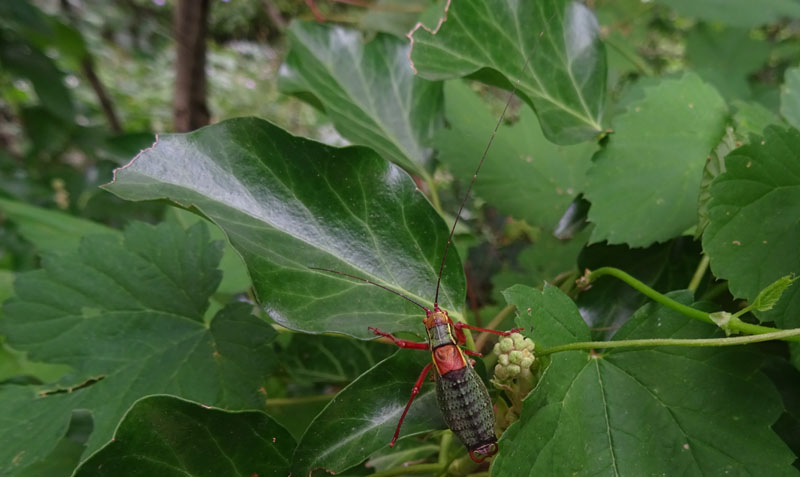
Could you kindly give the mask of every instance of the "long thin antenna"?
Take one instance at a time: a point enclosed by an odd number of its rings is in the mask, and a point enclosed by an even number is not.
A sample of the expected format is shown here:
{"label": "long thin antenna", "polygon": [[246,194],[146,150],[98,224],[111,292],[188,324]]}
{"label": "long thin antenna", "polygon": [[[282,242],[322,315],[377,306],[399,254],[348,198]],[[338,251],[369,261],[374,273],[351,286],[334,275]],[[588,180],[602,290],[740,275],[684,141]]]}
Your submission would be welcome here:
{"label": "long thin antenna", "polygon": [[[530,59],[533,55],[533,51],[539,43],[537,38],[537,44],[526,58],[520,74],[513,86],[512,90],[484,150],[478,165],[468,188],[465,196],[461,203],[449,235],[444,251],[438,275],[434,303],[434,309],[438,308],[438,298],[443,270],[448,252],[457,224],[460,219],[465,204],[468,199],[479,172],[508,109],[518,89],[522,74],[526,71]],[[539,37],[543,36],[541,32]]]}
{"label": "long thin antenna", "polygon": [[364,278],[342,272],[336,271],[334,270],[316,267],[307,267],[313,270],[322,271],[347,277],[366,283],[373,285],[397,295],[414,304],[428,313],[431,311],[426,307],[397,291],[385,286]]}

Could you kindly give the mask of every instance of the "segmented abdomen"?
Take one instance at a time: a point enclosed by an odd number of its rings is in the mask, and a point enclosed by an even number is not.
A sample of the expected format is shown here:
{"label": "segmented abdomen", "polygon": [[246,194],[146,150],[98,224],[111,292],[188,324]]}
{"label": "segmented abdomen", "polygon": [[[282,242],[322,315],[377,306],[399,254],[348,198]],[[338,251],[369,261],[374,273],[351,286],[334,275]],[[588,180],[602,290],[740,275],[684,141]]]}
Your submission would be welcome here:
{"label": "segmented abdomen", "polygon": [[487,390],[479,376],[471,366],[468,364],[461,369],[450,371],[442,375],[436,374],[436,384],[439,407],[448,426],[461,440],[470,451],[475,450],[496,442],[494,430],[494,416],[491,401]]}

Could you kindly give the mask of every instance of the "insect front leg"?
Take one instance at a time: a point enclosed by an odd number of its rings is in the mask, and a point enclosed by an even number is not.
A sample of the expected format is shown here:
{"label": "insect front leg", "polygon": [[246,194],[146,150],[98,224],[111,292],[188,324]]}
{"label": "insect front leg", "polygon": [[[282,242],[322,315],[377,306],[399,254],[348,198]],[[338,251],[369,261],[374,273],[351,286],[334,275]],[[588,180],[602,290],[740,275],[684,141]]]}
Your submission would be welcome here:
{"label": "insect front leg", "polygon": [[508,336],[514,333],[520,332],[524,329],[520,328],[515,328],[511,330],[507,331],[500,331],[473,326],[462,322],[455,322],[454,325],[456,332],[459,344],[464,344],[466,340],[466,337],[462,329],[464,328],[476,331],[482,332],[486,332],[502,336]]}
{"label": "insect front leg", "polygon": [[431,369],[433,363],[428,363],[423,369],[413,388],[409,401],[408,401],[398,423],[392,440],[389,447],[393,447],[399,435],[402,424],[411,405],[419,392],[424,381]]}
{"label": "insect front leg", "polygon": [[409,349],[429,349],[429,345],[428,342],[416,342],[408,340],[400,339],[396,337],[391,334],[377,329],[373,327],[368,327],[369,330],[373,331],[374,334],[387,338],[399,347]]}

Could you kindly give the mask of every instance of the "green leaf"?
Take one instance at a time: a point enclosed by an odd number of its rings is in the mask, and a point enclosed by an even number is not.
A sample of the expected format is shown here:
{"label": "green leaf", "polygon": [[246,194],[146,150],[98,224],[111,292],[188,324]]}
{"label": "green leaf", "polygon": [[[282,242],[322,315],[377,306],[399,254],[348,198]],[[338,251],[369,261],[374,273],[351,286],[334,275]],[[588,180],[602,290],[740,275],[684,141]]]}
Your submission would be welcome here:
{"label": "green leaf", "polygon": [[314,22],[293,22],[287,31],[291,44],[291,49],[281,70],[280,89],[287,93],[310,95],[320,103],[340,133],[354,143],[371,147],[383,157],[418,175],[426,176],[431,154],[428,144],[432,134],[441,124],[441,84],[417,78],[408,63],[409,48],[407,42],[390,35],[380,34],[365,45],[361,32]]}
{"label": "green leaf", "polygon": [[737,141],[732,127],[726,127],[725,135],[722,138],[719,143],[709,156],[703,171],[698,199],[698,223],[694,238],[700,238],[708,224],[708,203],[711,197],[711,186],[715,178],[725,171],[725,157],[733,150],[737,147]]}
{"label": "green leaf", "polygon": [[42,252],[65,252],[77,249],[82,237],[91,234],[109,234],[119,238],[121,234],[116,230],[89,220],[78,218],[62,212],[35,206],[16,201],[0,198],[0,215],[16,224],[19,232],[24,238],[32,243]]}
{"label": "green leaf", "polygon": [[490,83],[508,88],[518,83],[518,94],[536,110],[545,137],[559,144],[572,144],[593,138],[603,131],[602,118],[606,89],[606,60],[604,47],[599,38],[599,28],[592,12],[581,3],[563,0],[511,3],[503,1],[466,0],[451,3],[437,29],[418,28],[411,33],[412,43],[411,59],[415,68],[423,78],[438,80],[475,75]]}
{"label": "green leaf", "polygon": [[760,0],[756,2],[749,0],[657,0],[657,2],[675,9],[681,15],[712,22],[722,22],[732,26],[750,28],[774,22],[782,17],[800,18],[800,6],[792,0]]}
{"label": "green leaf", "polygon": [[722,29],[704,25],[699,25],[688,34],[686,49],[686,62],[703,79],[714,86],[727,99],[746,99],[752,95],[747,77],[762,67],[769,58],[770,46],[766,41],[751,39],[747,29],[726,28]]}
{"label": "green leaf", "polygon": [[[216,292],[230,294],[245,293],[251,286],[251,282],[245,265],[242,259],[227,239],[222,230],[212,223],[209,229],[211,241],[221,241],[224,245],[223,255],[220,261],[219,267],[223,274],[222,280]],[[167,220],[172,219],[181,224],[182,228],[187,229],[199,222],[206,222],[203,217],[180,208],[174,207],[170,207],[167,211]]]}
{"label": "green leaf", "polygon": [[[421,370],[430,360],[429,353],[401,350],[376,366],[343,389],[313,421],[299,443],[293,458],[292,475],[308,475],[313,469],[324,469],[328,472],[337,474],[359,464],[376,451],[388,447],[398,422]],[[400,434],[401,438],[445,427],[436,402],[435,390],[432,383],[426,383],[416,398],[405,419]]]}
{"label": "green leaf", "polygon": [[[726,159],[727,171],[712,183],[709,211],[710,222],[703,237],[703,248],[710,257],[712,270],[718,278],[727,279],[732,295],[754,301],[760,291],[785,275],[800,274],[800,223],[796,220],[800,213],[800,164],[797,160],[796,151],[800,150],[800,131],[770,126],[764,132],[764,136],[731,152]],[[760,315],[762,319],[775,322],[782,327],[800,327],[800,292],[797,287],[791,287],[773,309]]]}
{"label": "green leaf", "polygon": [[350,382],[396,351],[395,346],[388,346],[384,343],[372,342],[367,342],[336,336],[294,334],[287,348],[281,351],[281,364],[294,382],[328,383],[341,384]]}
{"label": "green leaf", "polygon": [[800,67],[786,69],[784,83],[781,88],[780,103],[780,112],[787,122],[796,128],[800,128]]}
{"label": "green leaf", "polygon": [[[541,287],[546,281],[551,281],[563,272],[578,271],[578,257],[588,239],[589,231],[585,230],[572,239],[564,241],[558,239],[547,233],[542,233],[533,244],[523,250],[519,255],[515,263],[510,266],[506,266],[492,277],[492,283],[494,290],[503,290],[515,284],[522,284],[534,287]],[[498,298],[502,303],[502,297]]]}
{"label": "green leaf", "polygon": [[[525,107],[521,112],[519,121],[511,127],[502,127],[492,143],[475,186],[475,193],[498,208],[502,213],[526,220],[529,224],[540,226],[548,230],[553,229],[575,195],[583,191],[585,183],[585,174],[590,164],[590,159],[597,147],[593,142],[574,146],[557,146],[545,139],[533,112]],[[445,114],[450,128],[437,132],[433,142],[439,153],[439,159],[451,169],[456,177],[466,182],[471,180],[476,166],[499,119],[468,85],[460,81],[450,81],[445,84]]]}
{"label": "green leaf", "polygon": [[[683,475],[708,475],[722,473],[744,473],[776,475],[797,475],[792,465],[794,455],[770,428],[783,411],[780,397],[768,379],[758,370],[761,364],[760,356],[746,348],[655,348],[609,349],[601,354],[576,351],[554,354],[538,385],[526,399],[521,418],[506,431],[499,443],[501,450],[492,467],[492,475],[505,477],[547,475],[651,475],[667,473]],[[543,292],[519,287],[507,298],[521,310],[532,309],[531,313],[520,313],[518,323],[540,348],[540,337],[544,337],[543,347],[586,339],[588,332],[574,304],[557,289],[548,286]],[[617,333],[615,339],[708,337],[716,332],[715,328],[650,303],[638,311],[632,320]],[[670,294],[673,299],[689,305],[690,293]]]}
{"label": "green leaf", "polygon": [[26,42],[3,39],[0,43],[0,65],[6,70],[13,74],[29,80],[43,106],[60,118],[71,121],[75,113],[71,93],[63,81],[63,74],[52,59],[33,45]]}
{"label": "green leaf", "polygon": [[706,159],[723,134],[726,115],[725,103],[716,91],[693,74],[684,74],[681,78],[644,81],[630,91],[622,101],[623,112],[614,118],[612,134],[606,147],[597,154],[590,170],[586,196],[592,204],[588,219],[596,224],[591,241],[607,241],[612,244],[625,243],[633,247],[643,247],[681,235],[697,222],[697,198]]}
{"label": "green leaf", "polygon": [[383,449],[376,452],[366,463],[366,467],[376,471],[383,471],[406,466],[423,461],[439,453],[440,451],[440,445],[435,441],[426,443],[418,440],[410,439],[404,439],[398,441],[395,446],[391,448],[387,446]]}
{"label": "green leaf", "polygon": [[787,275],[775,281],[760,292],[752,304],[753,309],[760,311],[770,311],[778,301],[789,286],[797,280],[797,277]]}
{"label": "green leaf", "polygon": [[171,396],[149,396],[136,401],[125,415],[114,435],[114,440],[101,449],[79,467],[74,475],[78,477],[92,477],[111,476],[117,477],[150,475],[183,477],[198,476],[285,477],[289,472],[289,462],[296,443],[289,433],[264,413],[255,411],[245,412],[231,412],[187,401]]}
{"label": "green leaf", "polygon": [[786,123],[781,119],[779,115],[760,104],[755,102],[745,102],[736,100],[731,103],[735,110],[733,117],[734,124],[737,138],[745,142],[749,142],[749,136],[754,135],[762,136],[764,128],[770,125],[781,125],[786,126]]}
{"label": "green leaf", "polygon": [[[187,208],[192,206],[220,226],[246,262],[258,298],[272,319],[289,328],[314,332],[338,332],[361,338],[373,336],[366,327],[373,326],[391,331],[405,330],[423,334],[420,309],[377,287],[308,267],[319,267],[356,275],[390,287],[421,303],[430,303],[436,286],[436,277],[449,230],[407,174],[363,147],[335,148],[292,136],[266,121],[250,118],[226,121],[185,135],[166,135],[124,168],[117,170],[115,181],[106,188],[128,200],[167,198]],[[451,249],[442,279],[440,302],[456,319],[465,300],[464,276],[456,251]]]}
{"label": "green leaf", "polygon": [[[682,237],[663,244],[653,245],[645,249],[632,249],[622,245],[593,244],[582,251],[578,261],[578,270],[592,270],[607,266],[620,268],[652,288],[663,293],[684,287],[689,283],[700,260],[700,248],[698,243],[688,237]],[[611,277],[606,277],[593,283],[590,289],[581,292],[577,299],[577,303],[582,315],[592,332],[592,338],[596,340],[608,339],[615,334],[624,323],[629,320],[636,310],[649,301],[646,297],[622,281]]]}
{"label": "green leaf", "polygon": [[86,448],[86,443],[93,429],[92,415],[89,411],[79,409],[73,411],[67,432],[58,442],[55,448],[45,457],[22,470],[16,477],[39,477],[43,476],[54,477],[71,477],[80,460],[82,455]]}
{"label": "green leaf", "polygon": [[0,448],[0,473],[18,470],[49,452],[64,433],[72,409],[90,409],[96,427],[87,445],[89,453],[107,442],[123,413],[135,400],[147,394],[169,393],[204,403],[236,409],[263,409],[263,385],[275,362],[270,342],[276,334],[269,324],[250,315],[251,307],[241,302],[224,308],[208,323],[203,320],[209,297],[219,282],[219,244],[209,244],[207,229],[200,224],[184,232],[177,225],[168,223],[155,227],[136,222],[125,231],[124,242],[111,234],[85,237],[78,252],[44,257],[42,269],[17,275],[16,296],[5,304],[0,329],[14,348],[28,353],[29,359],[70,366],[73,370],[53,385],[32,387],[0,386],[0,433],[9,444]]}

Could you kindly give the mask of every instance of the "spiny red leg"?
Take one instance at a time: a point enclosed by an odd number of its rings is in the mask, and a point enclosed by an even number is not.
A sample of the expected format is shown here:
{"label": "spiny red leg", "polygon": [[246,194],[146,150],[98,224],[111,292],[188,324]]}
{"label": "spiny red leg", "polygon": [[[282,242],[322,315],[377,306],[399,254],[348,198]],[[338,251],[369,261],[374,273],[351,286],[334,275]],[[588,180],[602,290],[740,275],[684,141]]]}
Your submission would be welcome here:
{"label": "spiny red leg", "polygon": [[511,330],[507,331],[500,331],[488,329],[477,327],[464,323],[460,322],[456,322],[454,325],[456,329],[460,331],[462,327],[465,328],[476,331],[485,332],[503,336],[508,336],[515,332],[519,332],[523,330],[523,328],[515,328]]}
{"label": "spiny red leg", "polygon": [[398,423],[392,440],[389,447],[393,447],[399,435],[401,426],[412,403],[419,392],[423,383],[431,368],[433,363],[428,363],[423,369],[412,390],[410,398],[404,410]]}
{"label": "spiny red leg", "polygon": [[481,353],[474,351],[466,349],[462,349],[462,351],[466,354],[470,356],[482,357],[483,356]]}
{"label": "spiny red leg", "polygon": [[373,327],[368,327],[369,330],[373,331],[374,334],[385,337],[389,339],[396,345],[401,348],[414,349],[429,349],[429,344],[426,342],[417,342],[406,340],[400,339],[396,337],[389,333],[384,332]]}

